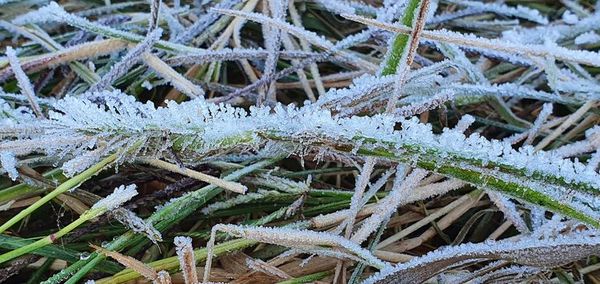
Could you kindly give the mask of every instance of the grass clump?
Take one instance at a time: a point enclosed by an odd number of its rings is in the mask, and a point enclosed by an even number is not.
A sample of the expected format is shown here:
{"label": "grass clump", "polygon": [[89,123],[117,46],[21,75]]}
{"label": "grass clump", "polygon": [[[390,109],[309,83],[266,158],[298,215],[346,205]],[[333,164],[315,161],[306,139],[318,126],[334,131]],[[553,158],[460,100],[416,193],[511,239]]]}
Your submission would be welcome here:
{"label": "grass clump", "polygon": [[138,280],[159,283],[257,282],[264,283],[420,283],[425,282],[599,282],[600,174],[599,81],[600,5],[592,1],[404,1],[337,1],[225,0],[213,1],[1,1],[0,27],[4,56],[0,63],[0,281],[24,283],[125,283]]}

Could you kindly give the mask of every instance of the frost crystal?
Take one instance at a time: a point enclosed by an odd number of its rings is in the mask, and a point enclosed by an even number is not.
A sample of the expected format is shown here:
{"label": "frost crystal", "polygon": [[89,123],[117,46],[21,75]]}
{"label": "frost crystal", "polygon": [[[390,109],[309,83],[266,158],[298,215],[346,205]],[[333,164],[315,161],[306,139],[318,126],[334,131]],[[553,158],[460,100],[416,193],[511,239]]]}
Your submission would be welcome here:
{"label": "frost crystal", "polygon": [[130,229],[137,233],[142,233],[148,237],[152,242],[156,244],[162,240],[162,234],[148,222],[139,217],[133,212],[126,209],[120,208],[113,211],[112,214],[119,222],[123,224]]}
{"label": "frost crystal", "polygon": [[444,247],[419,258],[415,258],[408,262],[386,268],[366,280],[364,283],[387,283],[401,280],[405,283],[423,282],[438,273],[448,265],[457,261],[473,259],[504,259],[513,261],[520,264],[544,268],[552,268],[596,253],[600,247],[600,237],[592,237],[584,235],[571,235],[567,236],[560,236],[553,239],[540,240],[533,238],[526,238],[516,241],[505,240],[501,241],[487,241],[483,243]]}
{"label": "frost crystal", "polygon": [[104,211],[110,211],[115,209],[119,207],[124,203],[130,200],[134,196],[138,194],[136,190],[136,184],[126,186],[122,185],[116,188],[115,188],[114,192],[94,204],[90,209],[101,209]]}
{"label": "frost crystal", "polygon": [[575,14],[568,10],[567,10],[563,13],[562,17],[563,21],[568,24],[573,25],[579,22],[579,18]]}
{"label": "frost crystal", "polygon": [[17,160],[15,156],[15,155],[10,152],[5,151],[1,151],[3,152],[0,152],[0,166],[1,164],[3,170],[7,172],[10,178],[14,181],[16,180],[19,175],[17,169],[16,170],[17,164]]}
{"label": "frost crystal", "polygon": [[580,35],[575,38],[574,43],[578,45],[593,44],[600,42],[600,36],[596,32],[590,31],[591,32],[587,32]]}
{"label": "frost crystal", "polygon": [[174,238],[174,243],[176,247],[176,251],[183,274],[184,275],[185,283],[199,283],[197,278],[196,269],[196,262],[194,253],[192,245],[192,239],[188,237],[178,236]]}
{"label": "frost crystal", "polygon": [[[456,157],[475,166],[490,164],[513,168],[544,182],[555,181],[560,185],[576,184],[581,187],[596,190],[600,189],[600,180],[597,173],[586,170],[584,165],[577,161],[566,160],[546,152],[535,152],[531,147],[515,150],[510,143],[485,139],[476,133],[467,137],[461,131],[446,129],[440,134],[434,134],[430,125],[422,124],[416,119],[402,119],[386,115],[340,118],[313,105],[301,108],[277,106],[272,113],[269,107],[251,108],[250,112],[229,106],[212,104],[198,100],[181,103],[169,102],[166,107],[156,108],[149,103],[144,104],[136,102],[134,98],[113,92],[113,96],[104,96],[105,105],[98,105],[90,101],[68,97],[54,105],[58,112],[51,112],[49,121],[26,126],[37,130],[30,138],[18,143],[11,141],[0,142],[0,150],[20,151],[36,149],[52,153],[61,152],[86,153],[88,148],[97,143],[112,151],[142,140],[147,148],[156,143],[163,145],[164,133],[185,137],[184,148],[193,145],[193,153],[200,155],[214,150],[240,146],[257,147],[265,141],[257,134],[268,133],[277,137],[274,141],[302,136],[305,142],[326,139],[340,143],[361,137],[374,139],[389,144],[393,152],[408,147],[416,147],[417,152],[430,150],[437,151],[441,157]],[[396,123],[402,123],[402,130],[393,130]],[[62,143],[55,143],[57,135]]]}
{"label": "frost crystal", "polygon": [[485,3],[477,1],[470,1],[452,0],[448,2],[454,3],[468,7],[474,9],[475,11],[490,12],[496,13],[501,15],[518,17],[534,22],[541,24],[548,24],[548,19],[540,14],[538,10],[529,8],[522,6],[511,7],[503,4],[495,3]]}

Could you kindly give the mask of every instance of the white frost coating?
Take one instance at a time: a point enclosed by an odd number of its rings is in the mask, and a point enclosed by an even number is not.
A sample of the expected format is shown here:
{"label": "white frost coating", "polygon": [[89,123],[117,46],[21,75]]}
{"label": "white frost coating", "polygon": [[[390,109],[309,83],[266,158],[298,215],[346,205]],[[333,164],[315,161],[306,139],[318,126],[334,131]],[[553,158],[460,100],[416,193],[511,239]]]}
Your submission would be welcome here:
{"label": "white frost coating", "polygon": [[[402,175],[397,176],[390,194],[378,203],[374,214],[365,220],[359,229],[354,234],[351,240],[359,244],[363,242],[368,238],[370,234],[377,230],[377,229],[383,221],[391,216],[393,212],[395,212],[397,207],[407,202],[406,197],[426,175],[427,171],[420,169],[416,169],[404,179]],[[398,172],[403,171],[400,168]]]}
{"label": "white frost coating", "polygon": [[494,203],[503,213],[505,218],[511,222],[519,232],[526,234],[529,233],[529,229],[519,213],[514,203],[505,196],[500,193],[488,191],[485,193],[487,193],[490,198]]}
{"label": "white frost coating", "polygon": [[97,82],[88,90],[88,92],[105,90],[112,85],[114,81],[115,81],[127,73],[135,64],[141,60],[141,55],[145,52],[150,51],[155,42],[162,36],[162,28],[156,28],[147,35],[145,39],[129,50],[126,55],[123,56],[119,62],[112,66],[110,70]]}
{"label": "white frost coating", "polygon": [[340,236],[328,233],[315,231],[286,228],[254,227],[240,225],[219,224],[212,227],[213,234],[217,231],[222,231],[235,236],[267,243],[298,248],[308,248],[337,247],[345,249],[357,256],[368,264],[375,267],[380,268],[388,266],[388,264],[380,260],[371,254],[371,252],[363,248],[359,245],[351,241]]}
{"label": "white frost coating", "polygon": [[457,123],[455,127],[454,126],[454,130],[461,132],[465,132],[475,121],[475,119],[473,116],[469,115],[463,115]]}
{"label": "white frost coating", "polygon": [[327,10],[333,12],[337,14],[345,14],[343,13],[355,14],[355,8],[348,4],[343,1],[339,1],[319,0],[315,0],[316,3],[323,7]]}
{"label": "white frost coating", "polygon": [[578,45],[593,44],[600,42],[600,35],[592,31],[581,34],[574,39],[574,43]]}
{"label": "white frost coating", "polygon": [[91,209],[101,209],[105,211],[110,211],[115,209],[119,207],[124,203],[130,200],[134,196],[138,194],[136,190],[136,184],[126,186],[122,185],[116,188],[115,188],[114,192],[99,201],[92,206]]}
{"label": "white frost coating", "polygon": [[[14,127],[18,124],[34,120],[35,117],[30,108],[22,107],[14,108],[2,98],[0,98],[0,134],[7,130]],[[10,95],[0,91],[0,95],[5,96]],[[23,97],[20,95],[16,95],[14,96]]]}
{"label": "white frost coating", "polygon": [[[400,119],[385,115],[366,117],[336,118],[329,111],[310,106],[301,108],[277,106],[273,112],[268,108],[252,107],[249,113],[242,109],[229,106],[211,104],[197,100],[181,103],[169,102],[166,107],[155,108],[151,103],[141,104],[128,95],[117,98],[106,97],[106,104],[100,106],[88,101],[69,97],[56,103],[57,112],[50,112],[50,119],[29,127],[36,127],[40,133],[33,134],[28,147],[38,147],[49,152],[63,151],[72,147],[80,149],[77,143],[84,137],[97,137],[97,143],[111,141],[110,137],[135,137],[146,136],[150,139],[161,139],[164,133],[189,137],[196,153],[205,153],[212,150],[239,145],[258,146],[263,141],[257,133],[271,133],[283,138],[306,137],[302,139],[323,138],[334,141],[351,141],[358,136],[385,141],[396,147],[400,153],[405,146],[416,146],[420,149],[437,151],[439,157],[456,156],[479,161],[478,164],[494,163],[511,167],[532,174],[562,178],[567,183],[581,183],[600,190],[600,178],[597,173],[586,170],[584,165],[577,161],[562,159],[544,151],[536,152],[532,147],[526,146],[519,150],[513,149],[510,143],[494,140],[488,140],[476,133],[467,137],[460,131],[446,129],[440,134],[434,134],[430,125],[422,124],[416,119]],[[75,142],[51,143],[57,136],[74,139]],[[0,142],[0,150],[7,144],[18,149],[19,145],[9,142]],[[225,143],[233,138],[242,139],[243,143]],[[402,130],[393,130],[398,121],[402,124]]]}
{"label": "white frost coating", "polygon": [[570,98],[551,93],[534,90],[526,86],[509,83],[489,85],[487,84],[470,84],[456,83],[443,87],[466,97],[471,96],[477,97],[478,96],[494,96],[505,97],[524,98],[535,99],[545,101],[567,103],[573,100]]}
{"label": "white frost coating", "polygon": [[14,154],[10,152],[6,151],[2,151],[1,153],[0,151],[0,166],[1,164],[3,170],[7,172],[11,180],[15,181],[19,175],[17,169],[16,170],[17,164],[17,160]]}
{"label": "white frost coating", "polygon": [[404,117],[411,117],[409,116],[420,114],[426,111],[434,109],[453,99],[455,95],[453,91],[445,90],[437,94],[432,97],[429,97],[422,101],[416,102],[410,104],[399,108],[394,111],[395,114]]}
{"label": "white frost coating", "polygon": [[562,18],[562,20],[566,23],[572,25],[577,24],[575,23],[579,22],[579,18],[573,13],[569,10],[567,10],[563,13]]}
{"label": "white frost coating", "polygon": [[192,239],[189,237],[182,236],[178,236],[174,238],[174,243],[176,247],[176,251],[183,275],[186,283],[199,283],[198,278],[196,272],[196,262],[192,244]]}
{"label": "white frost coating", "polygon": [[43,117],[42,113],[37,100],[33,86],[30,81],[27,75],[23,70],[19,59],[18,58],[16,53],[11,46],[6,46],[6,54],[11,68],[17,80],[17,82],[22,94],[27,98],[32,109],[35,114],[39,117]]}
{"label": "white frost coating", "polygon": [[545,104],[544,104],[533,125],[528,132],[527,138],[525,142],[523,142],[527,145],[531,144],[542,127],[545,122],[552,113],[553,111],[553,105],[548,103],[547,103]]}
{"label": "white frost coating", "polygon": [[152,83],[148,82],[150,81],[144,80],[141,85],[141,86],[147,90],[152,90],[153,88],[153,87]]}
{"label": "white frost coating", "polygon": [[[524,264],[545,267],[546,263],[536,262],[541,257],[546,257],[543,253],[552,252],[559,255],[561,251],[565,255],[573,255],[577,256],[579,248],[594,249],[600,248],[600,237],[596,236],[591,236],[581,233],[565,236],[561,236],[551,239],[523,238],[517,241],[504,240],[500,241],[488,241],[475,244],[471,243],[454,246],[443,247],[418,258],[414,258],[408,262],[385,268],[363,282],[365,284],[375,283],[398,272],[414,268],[438,261],[462,257],[483,257],[487,256],[513,259]],[[570,261],[564,259],[560,260],[548,259],[549,264],[553,264],[553,262]],[[540,256],[536,257],[535,250],[539,251]]]}
{"label": "white frost coating", "polygon": [[[484,53],[490,52],[497,52],[504,53],[505,56],[514,57],[514,55],[535,59],[548,57],[552,57],[562,61],[572,61],[583,64],[594,66],[600,66],[600,53],[583,50],[579,50],[569,49],[555,44],[551,45],[552,42],[544,42],[544,44],[525,44],[517,42],[511,42],[498,38],[486,38],[471,34],[465,34],[443,29],[438,30],[426,30],[421,33],[421,38],[425,40],[440,41],[455,44],[468,49],[484,50]],[[411,28],[401,25],[392,25],[353,15],[344,15],[344,17],[360,22],[375,25],[380,28],[387,30],[405,33],[409,33]]]}
{"label": "white frost coating", "polygon": [[600,13],[596,13],[588,17],[582,19],[574,25],[556,24],[544,26],[540,26],[533,28],[528,28],[520,27],[514,30],[504,31],[502,39],[517,43],[528,44],[536,43],[537,44],[543,43],[548,40],[558,42],[575,37],[586,32],[600,29]]}
{"label": "white frost coating", "polygon": [[142,233],[155,244],[162,241],[162,237],[161,233],[148,222],[139,217],[133,212],[126,209],[121,208],[114,210],[112,215],[121,223],[130,229],[137,233]]}
{"label": "white frost coating", "polygon": [[218,210],[220,210],[233,207],[237,205],[247,203],[253,201],[262,199],[271,196],[277,196],[282,194],[276,191],[270,191],[260,190],[257,192],[253,192],[242,195],[238,195],[232,198],[226,199],[228,200],[213,203],[203,208],[201,211],[203,214],[208,215]]}
{"label": "white frost coating", "polygon": [[328,50],[334,49],[334,44],[325,38],[315,33],[295,26],[288,23],[271,18],[264,15],[263,14],[243,12],[235,10],[231,10],[215,8],[212,8],[211,11],[228,15],[242,17],[247,19],[276,27],[285,31],[299,38],[304,39],[314,45],[324,48]]}
{"label": "white frost coating", "polygon": [[519,5],[515,7],[511,7],[503,4],[497,3],[487,3],[475,1],[471,1],[451,0],[450,3],[454,3],[468,7],[474,8],[483,12],[492,12],[500,15],[517,17],[541,24],[545,25],[549,22],[547,18],[540,14],[538,10],[532,9]]}

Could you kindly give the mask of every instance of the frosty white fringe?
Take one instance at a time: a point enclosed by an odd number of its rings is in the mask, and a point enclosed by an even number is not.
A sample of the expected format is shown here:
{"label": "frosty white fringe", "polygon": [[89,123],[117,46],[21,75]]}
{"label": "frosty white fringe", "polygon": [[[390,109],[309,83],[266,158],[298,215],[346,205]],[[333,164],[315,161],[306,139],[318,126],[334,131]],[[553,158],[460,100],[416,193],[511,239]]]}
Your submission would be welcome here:
{"label": "frosty white fringe", "polygon": [[388,283],[393,280],[397,283],[419,283],[432,277],[450,264],[469,259],[504,259],[520,264],[543,268],[550,268],[562,265],[581,258],[596,254],[600,248],[600,237],[587,235],[584,231],[567,236],[561,236],[551,239],[524,238],[518,241],[505,240],[501,241],[489,241],[482,243],[445,247],[429,253],[422,257],[416,258],[408,262],[389,267],[367,279],[364,283]]}
{"label": "frosty white fringe", "polygon": [[[159,155],[169,145],[185,154],[183,158],[201,157],[207,153],[218,154],[241,148],[260,148],[267,141],[280,143],[295,142],[314,147],[328,147],[353,154],[379,157],[396,161],[414,163],[420,167],[495,190],[499,190],[522,200],[530,189],[541,193],[557,206],[560,199],[571,200],[571,189],[579,192],[572,201],[579,203],[585,201],[581,210],[598,217],[600,204],[585,192],[597,193],[600,188],[600,176],[584,164],[559,157],[551,152],[535,151],[530,145],[515,151],[510,143],[486,139],[475,133],[467,137],[459,130],[446,129],[440,134],[433,134],[431,125],[421,124],[415,119],[404,119],[387,115],[341,118],[332,115],[329,111],[310,105],[303,108],[276,106],[273,113],[269,107],[253,108],[248,112],[242,109],[195,100],[179,104],[171,102],[165,107],[156,108],[150,104],[137,103],[133,98],[115,91],[99,94],[104,103],[99,105],[88,100],[69,97],[56,103],[55,110],[49,113],[50,119],[32,124],[19,125],[32,134],[22,138],[22,132],[15,130],[16,140],[0,142],[0,151],[11,151],[20,155],[38,151],[53,155],[89,158],[80,160],[77,168],[64,168],[67,173],[74,173],[107,154],[123,148],[133,148],[125,152],[140,155]],[[397,122],[402,125],[402,130],[393,130]],[[532,181],[524,182],[525,176]]]}

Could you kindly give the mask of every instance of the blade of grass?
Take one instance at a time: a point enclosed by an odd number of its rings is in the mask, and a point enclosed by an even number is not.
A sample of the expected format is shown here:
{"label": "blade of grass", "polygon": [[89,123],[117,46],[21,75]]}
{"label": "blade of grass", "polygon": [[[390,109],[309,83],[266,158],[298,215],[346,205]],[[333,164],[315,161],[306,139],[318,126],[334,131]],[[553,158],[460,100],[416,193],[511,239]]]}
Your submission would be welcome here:
{"label": "blade of grass", "polygon": [[118,155],[115,153],[105,158],[101,161],[79,174],[71,178],[64,182],[48,194],[16,215],[4,223],[0,228],[0,233],[5,231],[24,218],[30,215],[31,213],[57,196],[79,185],[101,171],[115,161]]}

